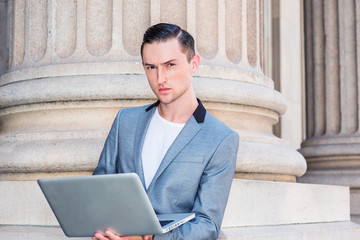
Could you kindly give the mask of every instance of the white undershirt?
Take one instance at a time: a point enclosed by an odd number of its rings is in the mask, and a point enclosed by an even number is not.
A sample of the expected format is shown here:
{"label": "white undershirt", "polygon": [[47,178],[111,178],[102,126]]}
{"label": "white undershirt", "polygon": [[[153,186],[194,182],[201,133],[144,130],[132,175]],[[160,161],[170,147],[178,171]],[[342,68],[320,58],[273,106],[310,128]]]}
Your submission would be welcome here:
{"label": "white undershirt", "polygon": [[169,148],[184,126],[186,124],[178,123],[174,123],[162,118],[158,112],[158,108],[156,108],[153,116],[151,120],[146,134],[142,151],[142,157],[143,169],[145,181],[146,188],[148,188],[160,165],[162,160]]}

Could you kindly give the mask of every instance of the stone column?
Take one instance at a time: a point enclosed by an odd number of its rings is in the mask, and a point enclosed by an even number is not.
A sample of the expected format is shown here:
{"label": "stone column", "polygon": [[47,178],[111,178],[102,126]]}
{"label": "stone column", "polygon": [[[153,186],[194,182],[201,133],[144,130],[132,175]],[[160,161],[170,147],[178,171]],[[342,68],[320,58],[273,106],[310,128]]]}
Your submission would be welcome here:
{"label": "stone column", "polygon": [[256,174],[269,174],[276,178],[283,176],[290,181],[304,173],[305,165],[301,156],[287,147],[284,141],[273,136],[271,128],[285,111],[286,104],[282,95],[273,90],[273,81],[263,75],[261,68],[262,30],[261,1],[178,1],[170,5],[162,1],[59,1],[34,0],[30,1],[10,1],[10,65],[8,73],[1,77],[0,95],[2,128],[0,142],[7,143],[0,160],[1,178],[16,178],[25,174],[53,173],[90,172],[95,166],[101,147],[114,115],[118,109],[153,102],[154,98],[146,82],[140,62],[139,47],[144,30],[150,25],[161,21],[177,23],[193,34],[197,43],[197,51],[202,58],[202,65],[195,78],[196,92],[211,112],[240,133],[243,142],[239,154],[238,175],[244,177],[243,173]]}
{"label": "stone column", "polygon": [[[151,1],[71,0],[9,1],[9,29],[10,49],[8,70],[0,79],[0,183],[6,191],[5,198],[0,204],[0,219],[0,224],[13,225],[46,225],[57,224],[44,213],[31,209],[25,213],[14,210],[21,204],[27,206],[30,191],[38,191],[34,180],[40,177],[90,174],[95,167],[106,136],[117,111],[121,108],[151,103],[155,100],[144,75],[139,52],[143,32],[151,25],[160,22],[173,22],[188,30],[196,40],[196,49],[201,57],[201,66],[194,79],[195,91],[209,111],[240,134],[240,145],[235,178],[241,178],[286,181],[293,182],[306,171],[306,163],[302,156],[290,147],[285,140],[275,137],[272,133],[272,127],[286,110],[285,98],[274,89],[273,81],[262,73],[262,0],[236,1],[209,0],[205,1],[187,0],[169,2],[164,0]],[[40,196],[31,201],[40,200]],[[18,202],[14,202],[15,195]]]}
{"label": "stone column", "polygon": [[305,156],[308,166],[308,173],[299,181],[311,183],[346,185],[351,187],[351,208],[353,220],[360,222],[360,131],[359,127],[360,119],[359,105],[360,101],[359,71],[360,63],[360,24],[360,2],[351,0],[337,1],[305,1],[305,19],[306,81],[306,105],[307,111],[306,128],[306,139],[302,144],[301,153]]}
{"label": "stone column", "polygon": [[7,50],[7,24],[8,20],[7,15],[7,9],[8,1],[6,0],[0,0],[0,76],[4,73],[6,72],[7,62],[8,51]]}

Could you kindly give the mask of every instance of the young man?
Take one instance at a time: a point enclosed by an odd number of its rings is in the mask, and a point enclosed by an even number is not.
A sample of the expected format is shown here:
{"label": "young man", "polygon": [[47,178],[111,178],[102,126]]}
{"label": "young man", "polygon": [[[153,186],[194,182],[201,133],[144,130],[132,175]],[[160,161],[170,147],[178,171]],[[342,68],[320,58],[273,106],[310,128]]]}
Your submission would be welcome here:
{"label": "young man", "polygon": [[121,237],[108,231],[105,236],[97,232],[94,237],[98,239],[197,239],[217,239],[219,232],[235,168],[238,145],[238,135],[206,111],[201,102],[195,95],[192,82],[192,76],[199,67],[200,59],[194,50],[194,40],[190,34],[176,25],[160,23],[151,27],[145,32],[141,49],[142,60],[146,75],[151,88],[159,100],[152,105],[120,110],[113,124],[103,149],[98,165],[93,174],[107,174],[133,172],[138,174],[153,206],[157,213],[176,213],[193,212],[197,215],[192,221],[188,222],[166,234],[154,236],[133,236]]}

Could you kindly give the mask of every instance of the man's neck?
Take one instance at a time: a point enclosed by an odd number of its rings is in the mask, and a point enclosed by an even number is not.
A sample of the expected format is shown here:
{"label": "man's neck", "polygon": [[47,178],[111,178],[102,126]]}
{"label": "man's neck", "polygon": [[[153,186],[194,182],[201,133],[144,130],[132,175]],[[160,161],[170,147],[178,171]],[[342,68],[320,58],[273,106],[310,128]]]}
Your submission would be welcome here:
{"label": "man's neck", "polygon": [[167,120],[176,123],[186,123],[190,118],[196,109],[198,105],[198,102],[194,94],[194,96],[190,98],[186,98],[185,100],[177,101],[167,104],[165,104],[161,102],[158,106],[158,110],[160,115]]}

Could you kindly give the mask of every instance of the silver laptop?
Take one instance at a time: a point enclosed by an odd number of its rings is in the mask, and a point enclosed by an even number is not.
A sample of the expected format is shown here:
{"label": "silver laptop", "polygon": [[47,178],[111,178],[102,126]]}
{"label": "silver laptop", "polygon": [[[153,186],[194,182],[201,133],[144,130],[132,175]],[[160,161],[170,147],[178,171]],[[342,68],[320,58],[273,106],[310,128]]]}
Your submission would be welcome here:
{"label": "silver laptop", "polygon": [[167,214],[156,214],[150,202],[137,174],[133,173],[127,173],[125,174],[114,174],[90,176],[39,179],[38,183],[48,202],[66,236],[71,237],[89,237],[94,235],[97,231],[104,233],[107,228],[122,236],[133,235],[158,235],[169,231],[194,218],[195,213]]}

